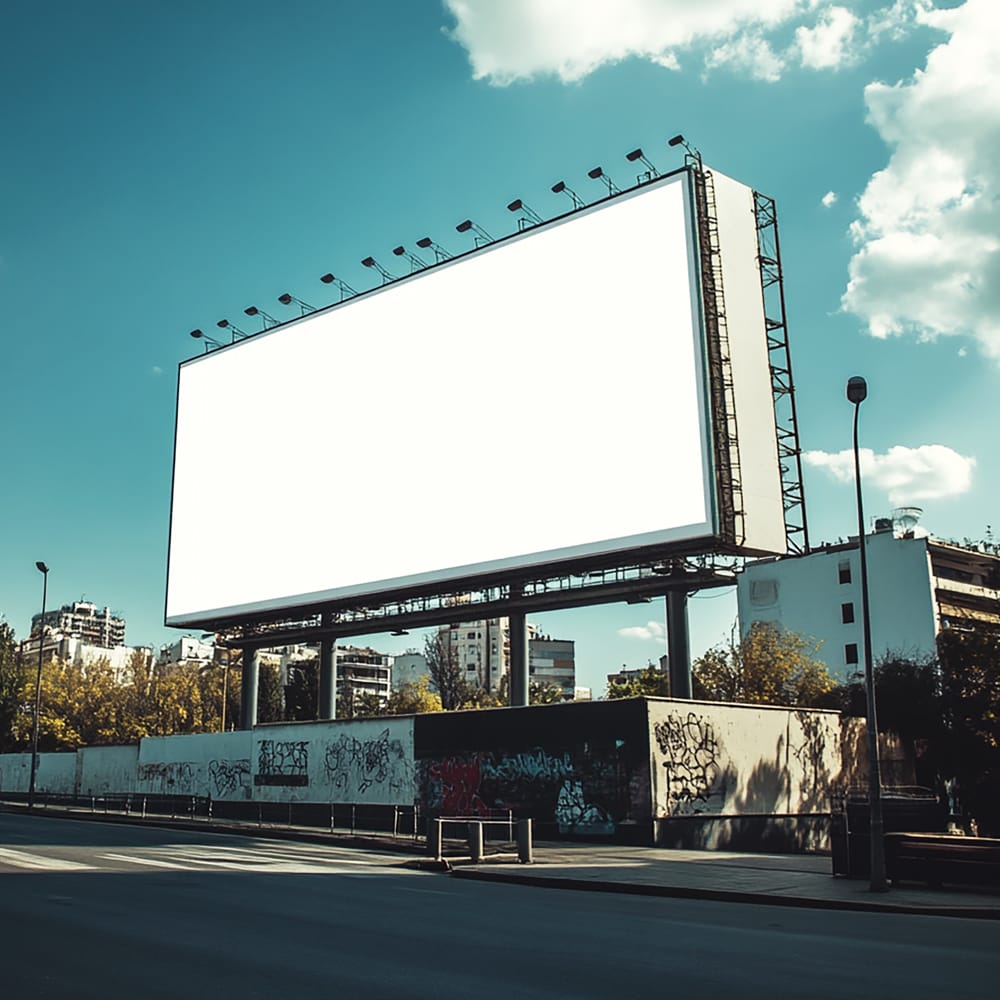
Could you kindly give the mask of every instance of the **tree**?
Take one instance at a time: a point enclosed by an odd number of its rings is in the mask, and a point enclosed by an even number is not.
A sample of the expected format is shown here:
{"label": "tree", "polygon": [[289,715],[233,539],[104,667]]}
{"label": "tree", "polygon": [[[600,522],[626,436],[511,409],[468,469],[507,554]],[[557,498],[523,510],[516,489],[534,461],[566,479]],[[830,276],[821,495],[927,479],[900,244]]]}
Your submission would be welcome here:
{"label": "tree", "polygon": [[414,681],[408,681],[403,683],[390,694],[386,708],[385,715],[403,715],[433,713],[442,711],[441,697],[438,693],[430,689],[430,675],[424,675]]}
{"label": "tree", "polygon": [[15,736],[15,723],[25,707],[22,697],[22,691],[29,671],[21,659],[21,651],[12,628],[7,622],[0,620],[0,752],[10,752],[18,748],[20,744]]}
{"label": "tree", "polygon": [[319,667],[317,659],[298,660],[290,666],[285,691],[285,717],[290,720],[307,721],[316,719],[318,715],[318,693]]}
{"label": "tree", "polygon": [[448,634],[439,628],[426,636],[424,653],[431,679],[440,697],[443,710],[453,710],[475,701],[475,688],[465,680],[464,673]]}
{"label": "tree", "polygon": [[693,695],[698,699],[807,707],[829,706],[834,683],[823,663],[814,657],[821,644],[795,633],[762,623],[754,623],[745,637],[737,640],[734,632],[727,644],[709,650],[693,664]]}
{"label": "tree", "polygon": [[609,680],[607,694],[609,700],[638,697],[670,697],[669,673],[649,664],[638,676],[620,680]]}
{"label": "tree", "polygon": [[284,709],[279,669],[275,664],[261,663],[259,668],[258,689],[258,721],[262,723],[269,723],[280,722],[284,720]]}

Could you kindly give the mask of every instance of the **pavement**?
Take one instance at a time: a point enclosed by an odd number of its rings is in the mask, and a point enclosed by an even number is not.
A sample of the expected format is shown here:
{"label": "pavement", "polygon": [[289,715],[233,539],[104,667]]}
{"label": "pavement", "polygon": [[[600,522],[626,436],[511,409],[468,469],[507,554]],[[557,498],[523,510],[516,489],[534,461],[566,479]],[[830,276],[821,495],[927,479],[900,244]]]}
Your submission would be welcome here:
{"label": "pavement", "polygon": [[888,892],[872,892],[868,881],[833,877],[830,855],[782,855],[553,842],[535,843],[533,864],[520,864],[514,856],[501,854],[474,865],[464,859],[449,860],[452,877],[515,883],[539,887],[707,899],[785,906],[994,919],[1000,919],[1000,890],[945,886],[937,888],[914,883],[894,884]]}
{"label": "pavement", "polygon": [[[38,815],[162,826],[250,836],[394,851],[407,856],[406,866],[447,872],[450,877],[516,884],[551,889],[578,890],[714,900],[783,906],[989,919],[1000,919],[1000,888],[934,887],[908,882],[891,886],[888,892],[871,892],[868,881],[833,877],[831,856],[822,854],[772,854],[691,850],[562,841],[535,841],[532,864],[520,863],[512,845],[487,845],[486,857],[473,864],[462,841],[448,840],[444,844],[445,861],[437,862],[425,855],[424,840],[360,832],[331,832],[315,828],[242,822],[191,820],[95,813],[83,808],[45,808]],[[0,808],[13,812],[27,811],[21,804],[0,803]]]}

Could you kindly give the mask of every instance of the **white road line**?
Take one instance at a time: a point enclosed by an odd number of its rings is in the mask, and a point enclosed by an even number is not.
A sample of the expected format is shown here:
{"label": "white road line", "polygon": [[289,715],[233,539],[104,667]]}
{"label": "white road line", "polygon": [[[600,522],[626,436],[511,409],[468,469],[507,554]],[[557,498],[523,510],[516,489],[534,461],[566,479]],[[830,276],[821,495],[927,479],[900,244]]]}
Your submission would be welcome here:
{"label": "white road line", "polygon": [[0,848],[0,863],[5,863],[21,868],[33,870],[68,871],[95,870],[93,866],[77,862],[7,849]]}
{"label": "white road line", "polygon": [[179,863],[162,861],[149,858],[116,854],[104,854],[99,856],[104,859],[119,861],[135,864],[177,870],[183,870],[187,871],[198,870],[192,866],[184,865]]}

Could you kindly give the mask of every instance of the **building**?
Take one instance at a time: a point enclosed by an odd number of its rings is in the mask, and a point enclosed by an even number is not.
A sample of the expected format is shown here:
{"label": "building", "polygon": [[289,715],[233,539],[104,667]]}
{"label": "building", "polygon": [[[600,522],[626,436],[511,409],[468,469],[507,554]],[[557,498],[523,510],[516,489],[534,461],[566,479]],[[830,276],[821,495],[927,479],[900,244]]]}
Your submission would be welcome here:
{"label": "building", "polygon": [[544,684],[551,684],[561,688],[564,701],[572,700],[576,697],[575,644],[574,640],[565,640],[553,639],[547,635],[536,634],[529,642],[529,681]]}
{"label": "building", "polygon": [[[86,672],[87,668],[100,661],[106,661],[112,669],[115,682],[120,683],[130,680],[127,670],[137,652],[142,654],[150,663],[153,658],[152,648],[123,646],[106,647],[89,643],[76,636],[59,635],[46,630],[42,639],[42,662],[47,663],[57,660],[80,667]],[[39,655],[39,637],[36,633],[21,643],[21,655],[26,663],[36,663]]]}
{"label": "building", "polygon": [[197,665],[206,665],[215,662],[216,647],[214,643],[201,640],[192,636],[183,636],[175,642],[161,647],[157,660],[158,666],[168,668],[176,666]]}
{"label": "building", "polygon": [[391,691],[392,664],[393,660],[391,655],[378,652],[369,647],[337,646],[335,651],[336,663],[336,698],[350,700],[361,694],[375,695],[383,706],[387,701]]}
{"label": "building", "polygon": [[91,645],[110,649],[125,646],[125,620],[115,615],[105,606],[101,611],[93,602],[79,601],[48,612],[32,616],[30,636],[35,637],[43,623],[45,629],[56,636],[78,638]]}
{"label": "building", "polygon": [[[1000,630],[1000,554],[992,543],[958,545],[915,532],[913,516],[907,520],[879,518],[874,532],[866,536],[873,654],[875,662],[889,655],[923,660],[936,654],[936,636],[944,628]],[[859,550],[856,536],[844,542],[824,545],[804,555],[749,562],[737,578],[737,598],[741,634],[746,634],[755,622],[774,625],[823,642],[816,658],[823,660],[833,676],[843,680],[864,669]]]}
{"label": "building", "polygon": [[398,654],[393,658],[391,684],[395,691],[405,684],[418,682],[423,676],[429,676],[429,670],[427,660],[424,654],[410,648],[404,653]]}

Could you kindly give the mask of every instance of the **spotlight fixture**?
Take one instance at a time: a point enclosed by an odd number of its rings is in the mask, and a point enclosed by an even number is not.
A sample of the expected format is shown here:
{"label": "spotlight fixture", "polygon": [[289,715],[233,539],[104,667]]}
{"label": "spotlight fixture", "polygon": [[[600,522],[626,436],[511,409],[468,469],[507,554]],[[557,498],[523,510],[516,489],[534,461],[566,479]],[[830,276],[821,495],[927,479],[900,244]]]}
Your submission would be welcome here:
{"label": "spotlight fixture", "polygon": [[263,310],[253,305],[252,305],[243,310],[245,314],[250,317],[260,316],[263,324],[263,329],[266,330],[270,327],[279,325],[279,321]]}
{"label": "spotlight fixture", "polygon": [[398,629],[389,633],[393,636],[398,637],[402,636],[409,635],[409,631],[405,629]]}
{"label": "spotlight fixture", "polygon": [[411,273],[426,267],[426,263],[419,257],[411,252],[407,251],[404,245],[400,245],[392,249],[393,254],[398,257],[402,257],[409,261]]}
{"label": "spotlight fixture", "polygon": [[296,303],[300,308],[300,314],[304,316],[308,313],[316,311],[315,307],[310,305],[292,294],[287,292],[278,296],[278,301],[282,304],[287,306]]}
{"label": "spotlight fixture", "polygon": [[524,213],[518,219],[518,229],[522,230],[530,225],[536,225],[540,224],[544,221],[539,214],[524,203],[522,199],[517,198],[507,205],[507,210],[514,213],[519,212]]}
{"label": "spotlight fixture", "polygon": [[440,262],[444,260],[451,259],[451,254],[428,236],[426,236],[416,241],[416,246],[422,249],[432,249],[435,255],[436,262]]}
{"label": "spotlight fixture", "polygon": [[552,192],[557,194],[562,193],[566,193],[572,200],[574,210],[584,207],[584,203],[580,197],[572,189],[568,187],[564,181],[560,180],[553,184],[551,188]]}
{"label": "spotlight fixture", "polygon": [[668,146],[673,147],[682,146],[686,153],[686,158],[697,163],[700,170],[702,167],[702,160],[700,152],[688,142],[682,134],[678,134],[668,139]]}
{"label": "spotlight fixture", "polygon": [[473,232],[475,245],[477,247],[486,243],[493,242],[493,238],[480,226],[470,219],[466,219],[455,227],[459,233]]}
{"label": "spotlight fixture", "polygon": [[205,353],[207,353],[213,348],[220,348],[224,345],[220,342],[206,335],[199,329],[195,329],[190,332],[190,336],[195,339],[204,340],[205,344]]}
{"label": "spotlight fixture", "polygon": [[645,172],[637,176],[637,183],[641,183],[645,180],[648,181],[659,176],[659,174],[655,167],[644,154],[642,148],[637,148],[626,154],[626,160],[631,163],[639,162],[647,168]]}
{"label": "spotlight fixture", "polygon": [[363,266],[376,270],[381,276],[383,285],[392,280],[394,280],[394,276],[391,274],[370,255],[361,261]]}
{"label": "spotlight fixture", "polygon": [[598,166],[588,171],[588,175],[591,179],[600,180],[608,187],[608,197],[614,194],[620,194],[621,191],[609,176],[603,171],[602,167]]}
{"label": "spotlight fixture", "polygon": [[336,284],[340,293],[340,301],[343,301],[347,294],[354,295],[360,294],[354,288],[331,273],[326,273],[319,279],[325,284]]}
{"label": "spotlight fixture", "polygon": [[237,339],[245,339],[251,335],[232,324],[226,319],[222,319],[215,324],[221,329],[228,329],[231,333],[231,343],[235,343]]}

